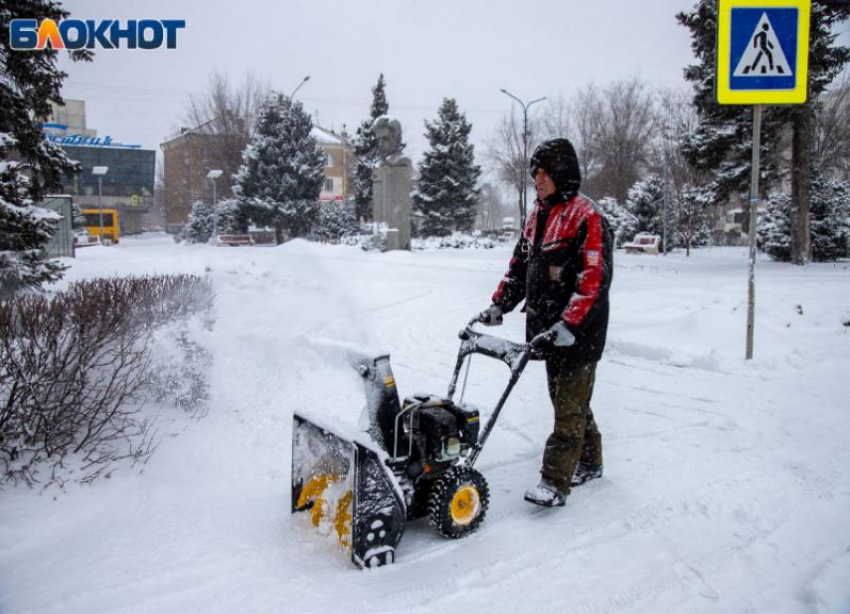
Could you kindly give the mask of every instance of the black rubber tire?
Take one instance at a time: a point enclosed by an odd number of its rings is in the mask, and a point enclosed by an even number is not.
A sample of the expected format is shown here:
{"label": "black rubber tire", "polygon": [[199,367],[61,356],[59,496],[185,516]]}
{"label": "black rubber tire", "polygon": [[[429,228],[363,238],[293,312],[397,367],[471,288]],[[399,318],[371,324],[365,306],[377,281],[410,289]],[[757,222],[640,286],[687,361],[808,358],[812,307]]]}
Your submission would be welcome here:
{"label": "black rubber tire", "polygon": [[[428,512],[430,524],[444,537],[455,539],[463,538],[477,530],[485,518],[489,503],[489,488],[483,475],[474,469],[466,467],[452,467],[434,480],[428,499]],[[458,524],[452,516],[451,505],[456,493],[466,487],[473,487],[478,495],[477,512],[471,521],[464,524]]]}

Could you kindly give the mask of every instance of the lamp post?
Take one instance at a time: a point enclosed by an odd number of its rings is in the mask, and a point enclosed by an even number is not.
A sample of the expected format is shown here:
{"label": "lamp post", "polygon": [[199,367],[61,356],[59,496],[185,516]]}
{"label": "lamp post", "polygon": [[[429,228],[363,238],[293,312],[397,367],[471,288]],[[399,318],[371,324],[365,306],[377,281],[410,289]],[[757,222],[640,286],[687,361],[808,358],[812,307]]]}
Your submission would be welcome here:
{"label": "lamp post", "polygon": [[[546,97],[535,99],[526,103],[503,88],[499,90],[520,104],[523,110],[523,166],[524,172],[527,172],[529,163],[528,158],[528,111],[531,106],[539,102],[546,100]],[[527,191],[525,179],[523,185],[524,187],[521,195],[520,228],[524,228],[527,212]]]}
{"label": "lamp post", "polygon": [[[92,169],[92,174],[98,177],[98,200],[100,236],[101,243],[104,244],[103,210],[102,201],[102,177],[108,172],[109,168],[108,166],[94,166]],[[114,219],[113,221],[113,228],[114,226]]]}
{"label": "lamp post", "polygon": [[302,80],[294,89],[290,95],[290,99],[293,99],[298,90],[308,81],[312,78],[308,75],[302,79]]}
{"label": "lamp post", "polygon": [[213,205],[212,209],[213,213],[213,231],[212,240],[214,244],[217,236],[217,209],[216,186],[216,179],[223,174],[223,170],[210,170],[207,175],[207,178],[212,182],[213,201]]}

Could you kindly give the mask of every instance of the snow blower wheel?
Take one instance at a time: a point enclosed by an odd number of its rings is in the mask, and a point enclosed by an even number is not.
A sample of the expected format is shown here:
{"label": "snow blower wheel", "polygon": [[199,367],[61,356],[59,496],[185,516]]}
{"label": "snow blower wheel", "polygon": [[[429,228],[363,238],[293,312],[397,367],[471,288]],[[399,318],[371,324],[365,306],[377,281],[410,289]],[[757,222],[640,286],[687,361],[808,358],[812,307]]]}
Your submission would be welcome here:
{"label": "snow blower wheel", "polygon": [[452,467],[434,481],[428,500],[428,513],[431,525],[444,537],[455,539],[463,538],[476,530],[484,520],[489,503],[489,489],[484,476],[474,469],[467,467]]}

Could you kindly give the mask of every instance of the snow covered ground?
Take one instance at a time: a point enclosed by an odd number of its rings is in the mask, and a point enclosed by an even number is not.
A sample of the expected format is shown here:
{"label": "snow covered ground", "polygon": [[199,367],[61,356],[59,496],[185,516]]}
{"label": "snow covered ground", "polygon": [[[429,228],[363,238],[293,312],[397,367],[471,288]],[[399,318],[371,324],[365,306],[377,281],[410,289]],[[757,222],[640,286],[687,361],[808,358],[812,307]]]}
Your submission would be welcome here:
{"label": "snow covered ground", "polygon": [[[508,261],[509,249],[379,254],[296,241],[277,248],[218,248],[174,245],[168,237],[153,235],[80,251],[66,280],[111,274],[209,271],[217,293],[217,324],[207,340],[214,353],[212,404],[208,417],[195,421],[178,417],[161,422],[162,444],[142,474],[125,471],[87,487],[71,485],[65,491],[0,491],[0,613],[197,613],[430,612],[656,612],[850,613],[850,325],[850,265],[793,266],[759,262],[756,359],[743,361],[746,318],[746,250],[699,250],[690,258],[616,255],[609,347],[598,371],[594,408],[605,442],[605,477],[575,490],[566,508],[541,512],[522,501],[523,490],[537,481],[540,455],[552,421],[542,365],[534,363],[518,386],[479,461],[492,489],[491,510],[482,528],[468,539],[450,543],[420,520],[408,526],[394,566],[359,572],[329,539],[319,537],[304,518],[289,516],[291,414],[297,408],[355,423],[364,402],[356,375],[334,356],[333,341],[389,349],[401,393],[444,392],[455,357],[458,329],[485,306]],[[482,407],[493,401],[507,370],[478,357],[466,397]],[[499,333],[520,340],[523,317],[511,313]]]}

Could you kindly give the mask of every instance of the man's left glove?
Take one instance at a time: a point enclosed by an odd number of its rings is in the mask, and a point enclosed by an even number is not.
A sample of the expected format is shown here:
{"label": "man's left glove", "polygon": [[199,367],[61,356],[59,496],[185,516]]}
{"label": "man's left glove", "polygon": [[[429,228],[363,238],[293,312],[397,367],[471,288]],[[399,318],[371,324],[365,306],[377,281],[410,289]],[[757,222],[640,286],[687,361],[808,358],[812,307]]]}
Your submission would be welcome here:
{"label": "man's left glove", "polygon": [[563,322],[558,322],[547,330],[533,338],[530,345],[540,348],[553,347],[567,347],[572,346],[575,342],[575,337]]}

